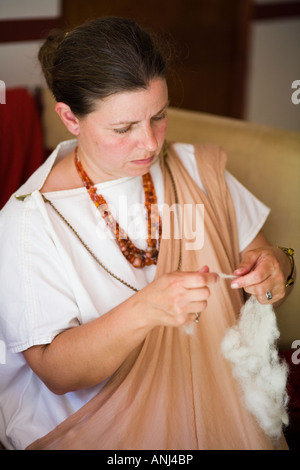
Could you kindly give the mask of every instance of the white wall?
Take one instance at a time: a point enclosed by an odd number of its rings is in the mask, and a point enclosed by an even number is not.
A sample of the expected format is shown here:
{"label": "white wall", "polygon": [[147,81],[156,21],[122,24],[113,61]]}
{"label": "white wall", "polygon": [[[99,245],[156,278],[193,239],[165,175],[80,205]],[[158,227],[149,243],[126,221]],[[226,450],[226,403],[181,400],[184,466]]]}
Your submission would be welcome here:
{"label": "white wall", "polygon": [[44,18],[55,17],[59,16],[60,12],[60,6],[61,0],[0,0],[0,19],[15,19]]}
{"label": "white wall", "polygon": [[[22,42],[6,43],[0,44],[0,80],[4,81],[7,88],[22,86],[33,88],[44,83],[37,57],[38,50],[41,45],[42,41],[30,41],[26,42]],[[60,16],[61,0],[0,0],[0,20],[13,19],[55,18]]]}
{"label": "white wall", "polygon": [[292,83],[296,80],[300,80],[300,18],[295,19],[279,19],[254,22],[252,29],[248,84],[246,114],[246,119],[253,122],[296,131],[300,131],[300,104],[293,104],[291,97],[295,89],[292,89]]}

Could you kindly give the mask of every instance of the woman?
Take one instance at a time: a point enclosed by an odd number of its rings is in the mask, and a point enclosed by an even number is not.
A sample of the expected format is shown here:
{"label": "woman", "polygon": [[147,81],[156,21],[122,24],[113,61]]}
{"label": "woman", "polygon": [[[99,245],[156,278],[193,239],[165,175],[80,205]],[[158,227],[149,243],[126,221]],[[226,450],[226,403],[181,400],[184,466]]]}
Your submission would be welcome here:
{"label": "woman", "polygon": [[[225,154],[219,147],[182,145],[164,146],[167,123],[168,94],[166,61],[154,40],[133,21],[122,18],[102,18],[90,22],[65,35],[50,35],[38,54],[48,83],[57,101],[55,109],[64,124],[77,139],[61,143],[45,163],[10,200],[1,214],[1,334],[7,346],[7,364],[3,372],[1,399],[3,422],[2,441],[8,448],[114,449],[272,449],[273,445],[244,406],[237,384],[232,377],[230,367],[218,350],[226,328],[234,323],[243,303],[243,291],[254,296],[262,303],[279,304],[287,295],[286,281],[291,275],[290,259],[281,249],[271,246],[260,231],[269,211],[225,170]],[[189,247],[184,229],[175,237],[176,224],[192,225],[193,213],[172,219],[161,209],[191,205],[204,208],[197,230],[204,228],[204,238],[196,250]],[[232,283],[220,279],[217,273],[221,271],[238,276]],[[185,329],[192,325],[193,333],[189,335]]]}

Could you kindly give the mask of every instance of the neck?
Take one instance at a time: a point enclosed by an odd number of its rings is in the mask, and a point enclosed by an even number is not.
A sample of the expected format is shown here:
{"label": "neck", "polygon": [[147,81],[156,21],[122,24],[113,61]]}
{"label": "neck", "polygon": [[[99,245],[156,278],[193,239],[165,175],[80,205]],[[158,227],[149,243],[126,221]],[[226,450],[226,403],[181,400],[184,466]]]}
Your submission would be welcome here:
{"label": "neck", "polygon": [[[76,147],[75,152],[75,156],[77,156],[83,167],[93,184],[98,184],[104,182],[113,180],[117,178],[116,176],[104,170],[97,165],[96,165],[94,161],[87,156],[79,147]],[[76,149],[78,149],[77,151],[76,153]]]}

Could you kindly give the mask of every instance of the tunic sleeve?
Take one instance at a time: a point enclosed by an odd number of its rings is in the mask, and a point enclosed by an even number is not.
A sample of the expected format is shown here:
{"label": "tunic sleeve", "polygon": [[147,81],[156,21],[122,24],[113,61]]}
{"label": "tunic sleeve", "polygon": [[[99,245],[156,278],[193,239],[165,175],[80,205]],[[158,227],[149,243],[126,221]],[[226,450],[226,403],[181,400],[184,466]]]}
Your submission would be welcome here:
{"label": "tunic sleeve", "polygon": [[56,335],[68,328],[79,325],[78,305],[76,305],[66,270],[62,262],[46,225],[32,198],[28,197],[25,201],[12,201],[12,207],[8,210],[2,211],[0,219],[0,283],[1,287],[0,312],[1,338],[3,337],[9,352],[20,352],[34,345],[50,343]]}

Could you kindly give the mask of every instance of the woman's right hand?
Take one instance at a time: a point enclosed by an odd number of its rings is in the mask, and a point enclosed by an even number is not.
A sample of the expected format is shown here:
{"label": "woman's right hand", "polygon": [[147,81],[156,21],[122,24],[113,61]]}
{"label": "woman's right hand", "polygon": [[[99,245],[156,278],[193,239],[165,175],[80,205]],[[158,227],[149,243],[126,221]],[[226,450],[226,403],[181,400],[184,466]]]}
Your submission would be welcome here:
{"label": "woman's right hand", "polygon": [[210,272],[208,267],[204,266],[199,272],[174,272],[165,274],[141,290],[136,296],[136,300],[141,303],[141,308],[140,312],[143,312],[143,318],[147,323],[150,328],[160,325],[174,327],[178,327],[192,323],[196,317],[196,312],[199,314],[205,310],[210,293],[209,285],[215,283],[219,278],[218,274]]}
{"label": "woman's right hand", "polygon": [[199,272],[173,272],[162,276],[105,314],[94,320],[74,328],[70,328],[57,335],[51,343],[32,347],[23,352],[28,364],[53,393],[61,394],[94,386],[110,377],[120,366],[136,346],[140,344],[152,328],[161,325],[165,326],[178,327],[192,323],[196,317],[196,312],[199,314],[205,310],[210,293],[209,285],[215,283],[219,278],[216,273],[210,273],[208,267],[204,266]]}

